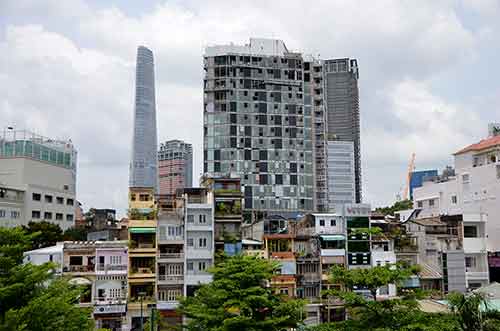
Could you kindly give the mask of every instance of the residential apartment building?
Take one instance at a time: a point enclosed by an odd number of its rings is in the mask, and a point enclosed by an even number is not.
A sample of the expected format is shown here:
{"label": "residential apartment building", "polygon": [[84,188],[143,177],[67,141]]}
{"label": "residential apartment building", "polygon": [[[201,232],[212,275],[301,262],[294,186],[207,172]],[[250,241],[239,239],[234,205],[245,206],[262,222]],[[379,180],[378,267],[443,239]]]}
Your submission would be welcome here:
{"label": "residential apartment building", "polygon": [[34,133],[22,130],[7,130],[0,139],[0,226],[9,226],[26,225],[31,221],[35,222],[44,220],[58,225],[64,230],[74,225],[76,204],[76,171],[77,153],[71,141],[61,141],[41,136]]}
{"label": "residential apartment building", "polygon": [[265,211],[313,211],[313,164],[311,118],[311,108],[304,104],[303,58],[301,54],[289,51],[282,41],[270,39],[251,39],[248,45],[219,45],[206,48],[204,56],[204,173],[211,177],[235,175],[241,178],[241,182],[244,187],[244,208]]}
{"label": "residential apartment building", "polygon": [[63,276],[69,277],[71,283],[81,286],[88,289],[80,299],[80,307],[93,307],[93,314],[97,328],[106,328],[112,330],[130,330],[126,319],[127,307],[126,303],[127,297],[127,253],[128,249],[126,241],[117,241],[113,242],[61,242],[54,246],[30,251],[24,253],[24,261],[38,265],[48,262],[57,263],[57,270],[61,271]]}
{"label": "residential apartment building", "polygon": [[497,280],[500,279],[500,274],[494,264],[496,253],[500,251],[500,241],[494,234],[500,232],[500,223],[497,219],[500,214],[500,207],[496,200],[500,198],[500,153],[497,149],[500,145],[500,136],[492,136],[477,143],[464,148],[454,154],[455,163],[454,176],[440,176],[434,181],[423,182],[423,186],[414,190],[414,207],[421,209],[421,216],[446,215],[462,215],[463,219],[464,248],[467,268],[467,288],[475,288],[487,284],[490,280],[488,269],[488,253],[490,254],[493,264],[491,270]]}
{"label": "residential apartment building", "polygon": [[241,189],[241,182],[240,178],[209,178],[207,177],[202,179],[202,186],[213,192],[214,200],[214,212],[215,220],[214,226],[215,250],[221,253],[225,253],[228,256],[232,256],[242,252],[242,235],[241,227],[243,219],[242,210],[242,203],[243,197]]}
{"label": "residential apartment building", "polygon": [[171,140],[160,144],[160,148],[158,152],[158,164],[159,186],[159,194],[175,194],[177,189],[193,186],[193,162],[192,145],[179,140]]}

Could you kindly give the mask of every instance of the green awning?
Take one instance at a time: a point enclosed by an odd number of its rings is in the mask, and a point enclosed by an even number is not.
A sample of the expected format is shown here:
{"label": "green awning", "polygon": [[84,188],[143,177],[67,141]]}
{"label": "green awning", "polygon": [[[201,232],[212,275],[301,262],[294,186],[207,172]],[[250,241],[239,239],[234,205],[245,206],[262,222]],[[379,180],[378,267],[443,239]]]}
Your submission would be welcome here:
{"label": "green awning", "polygon": [[152,227],[131,227],[130,229],[129,227],[129,232],[132,233],[156,233],[156,228]]}
{"label": "green awning", "polygon": [[321,235],[321,238],[326,241],[332,241],[341,240],[345,240],[345,236],[340,234],[336,235]]}

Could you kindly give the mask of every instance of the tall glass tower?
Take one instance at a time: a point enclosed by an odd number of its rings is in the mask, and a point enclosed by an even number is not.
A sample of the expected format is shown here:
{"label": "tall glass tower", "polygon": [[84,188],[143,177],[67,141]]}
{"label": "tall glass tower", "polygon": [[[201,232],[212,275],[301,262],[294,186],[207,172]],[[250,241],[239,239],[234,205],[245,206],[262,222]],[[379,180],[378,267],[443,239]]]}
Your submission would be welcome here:
{"label": "tall glass tower", "polygon": [[156,117],[155,94],[154,71],[154,63],[153,54],[151,50],[143,46],[139,46],[137,52],[136,77],[135,102],[134,119],[134,128],[132,152],[130,167],[130,175],[129,186],[132,188],[153,188],[156,192],[158,185],[157,162],[157,134]]}

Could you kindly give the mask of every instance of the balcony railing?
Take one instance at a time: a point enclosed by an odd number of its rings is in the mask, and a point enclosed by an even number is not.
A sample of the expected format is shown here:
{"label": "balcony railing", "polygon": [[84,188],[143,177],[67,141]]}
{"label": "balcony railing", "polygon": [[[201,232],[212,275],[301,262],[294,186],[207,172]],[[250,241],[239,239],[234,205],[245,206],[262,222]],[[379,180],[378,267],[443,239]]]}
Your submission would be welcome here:
{"label": "balcony railing", "polygon": [[130,271],[130,274],[154,274],[155,272],[154,268],[144,267],[132,267]]}
{"label": "balcony railing", "polygon": [[167,282],[173,284],[182,284],[184,279],[184,276],[182,275],[169,275],[161,274],[159,275],[158,276],[158,280],[163,282]]}
{"label": "balcony railing", "polygon": [[97,271],[122,271],[127,270],[127,265],[121,265],[103,264],[97,264]]}
{"label": "balcony railing", "polygon": [[64,268],[65,270],[63,271],[72,272],[94,272],[95,270],[95,265],[69,265]]}
{"label": "balcony railing", "polygon": [[166,236],[160,235],[159,240],[162,241],[183,241],[184,239],[184,237],[182,235],[178,236]]}
{"label": "balcony railing", "polygon": [[127,297],[116,297],[112,298],[102,297],[97,297],[96,299],[95,297],[94,304],[97,305],[102,305],[121,304],[126,304]]}
{"label": "balcony railing", "polygon": [[159,253],[158,255],[160,259],[182,259],[184,257],[184,253]]}

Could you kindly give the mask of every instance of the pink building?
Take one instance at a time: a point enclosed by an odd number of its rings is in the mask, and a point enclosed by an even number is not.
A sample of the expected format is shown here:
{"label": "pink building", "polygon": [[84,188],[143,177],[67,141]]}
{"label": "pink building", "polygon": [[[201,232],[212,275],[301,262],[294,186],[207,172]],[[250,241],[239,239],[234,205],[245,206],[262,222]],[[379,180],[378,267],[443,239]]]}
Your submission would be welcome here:
{"label": "pink building", "polygon": [[158,154],[159,180],[159,194],[174,194],[178,188],[192,187],[192,173],[193,169],[192,160],[192,145],[179,140],[172,140],[161,144]]}

